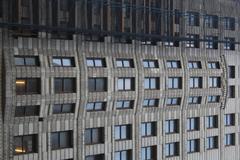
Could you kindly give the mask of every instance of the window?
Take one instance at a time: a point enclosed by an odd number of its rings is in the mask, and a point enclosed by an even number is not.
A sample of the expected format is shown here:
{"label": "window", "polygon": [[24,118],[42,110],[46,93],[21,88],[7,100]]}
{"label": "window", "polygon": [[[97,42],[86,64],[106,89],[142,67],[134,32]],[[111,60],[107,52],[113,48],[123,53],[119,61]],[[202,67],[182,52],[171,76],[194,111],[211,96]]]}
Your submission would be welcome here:
{"label": "window", "polygon": [[169,77],[168,80],[168,89],[181,89],[182,87],[182,78],[180,77]]}
{"label": "window", "polygon": [[52,62],[53,66],[56,67],[74,67],[75,66],[74,59],[73,57],[53,57]]}
{"label": "window", "polygon": [[207,150],[216,149],[218,148],[218,136],[210,136],[212,137],[207,137],[206,142],[206,148]]}
{"label": "window", "polygon": [[195,131],[199,130],[200,124],[200,118],[198,117],[194,117],[190,118],[187,118],[187,131]]}
{"label": "window", "polygon": [[225,146],[230,146],[235,145],[235,133],[231,133],[229,134],[225,134],[224,142]]}
{"label": "window", "polygon": [[102,92],[107,91],[107,78],[88,78],[88,88],[89,92]]}
{"label": "window", "polygon": [[40,65],[39,60],[40,59],[36,56],[15,56],[14,59],[15,61],[15,65],[18,66],[38,66]]}
{"label": "window", "polygon": [[199,35],[193,34],[187,34],[187,38],[188,40],[186,42],[186,47],[193,48],[199,48]]}
{"label": "window", "polygon": [[208,80],[209,80],[208,84],[209,82],[209,87],[212,88],[220,88],[221,86],[221,78],[219,77],[209,77]]}
{"label": "window", "polygon": [[133,59],[117,59],[116,62],[117,67],[122,68],[134,68],[134,66]]}
{"label": "window", "polygon": [[189,12],[187,13],[188,15],[188,25],[191,26],[199,26],[199,13],[195,12]]}
{"label": "window", "polygon": [[152,136],[156,136],[157,128],[157,123],[155,122],[142,122],[141,125],[141,133],[142,137]]}
{"label": "window", "polygon": [[118,78],[117,83],[117,87],[118,91],[133,91],[135,87],[134,80],[136,79],[132,78],[128,78],[122,77],[124,78]]}
{"label": "window", "polygon": [[115,152],[115,156],[114,160],[132,160],[132,151],[130,150],[121,150],[123,151],[119,151]]}
{"label": "window", "polygon": [[58,149],[67,148],[71,148],[73,145],[73,135],[72,131],[62,131],[60,132],[52,132],[51,135],[51,146],[53,150]]}
{"label": "window", "polygon": [[201,104],[202,97],[200,96],[190,96],[188,99],[188,104]]}
{"label": "window", "polygon": [[90,67],[106,67],[106,62],[104,58],[87,58],[87,66]]}
{"label": "window", "polygon": [[235,66],[228,66],[228,78],[232,78],[231,79],[235,78]]}
{"label": "window", "polygon": [[104,154],[99,154],[97,155],[90,155],[85,157],[85,160],[105,160],[105,158]]}
{"label": "window", "polygon": [[219,62],[208,62],[208,69],[220,69],[220,65]]}
{"label": "window", "polygon": [[200,61],[189,61],[188,64],[188,68],[191,69],[201,69],[202,68],[201,63]]}
{"label": "window", "polygon": [[223,26],[225,30],[235,30],[235,18],[229,17],[224,17],[223,20]]}
{"label": "window", "polygon": [[52,113],[55,114],[59,114],[70,113],[74,113],[75,108],[75,104],[54,104],[53,106]]}
{"label": "window", "polygon": [[205,46],[207,49],[218,49],[218,37],[214,36],[206,36],[205,39],[206,39]]}
{"label": "window", "polygon": [[207,129],[216,128],[218,128],[218,116],[216,115],[210,115],[212,116],[208,116],[204,119],[206,120],[205,123]]}
{"label": "window", "polygon": [[15,117],[22,117],[35,116],[39,116],[40,108],[40,106],[36,105],[34,106],[16,106],[15,115]]}
{"label": "window", "polygon": [[15,136],[14,137],[13,141],[14,145],[14,154],[22,154],[33,153],[37,153],[38,147],[37,148],[38,144],[38,136],[37,134],[33,134],[33,135]]}
{"label": "window", "polygon": [[97,128],[91,128],[85,129],[85,135],[84,133],[85,140],[85,144],[97,144],[104,143],[104,127],[101,127]]}
{"label": "window", "polygon": [[30,94],[40,94],[41,90],[41,87],[40,78],[17,78],[16,81],[16,93],[17,95]]}
{"label": "window", "polygon": [[118,100],[116,103],[116,109],[132,109],[134,105],[134,100]]}
{"label": "window", "polygon": [[220,96],[212,95],[210,96],[208,96],[208,103],[216,103],[220,101]]}
{"label": "window", "polygon": [[235,38],[225,37],[224,38],[224,42],[225,40],[224,45],[224,49],[227,50],[235,50]]}
{"label": "window", "polygon": [[143,107],[158,107],[159,100],[157,99],[144,99],[143,103]]}
{"label": "window", "polygon": [[153,77],[145,77],[144,80],[144,89],[159,89],[159,78]]}
{"label": "window", "polygon": [[131,138],[131,125],[118,125],[114,127],[115,129],[115,140],[130,140]]}
{"label": "window", "polygon": [[179,154],[179,142],[172,142],[174,143],[169,143],[165,144],[165,156],[168,157],[178,156]]}
{"label": "window", "polygon": [[72,93],[76,92],[76,79],[74,78],[54,78],[54,87],[55,93]]}
{"label": "window", "polygon": [[88,102],[86,106],[86,111],[104,111],[106,108],[107,103],[105,102]]}
{"label": "window", "polygon": [[192,153],[201,151],[200,150],[200,139],[190,139],[192,140],[188,140],[187,143],[187,153]]}
{"label": "window", "polygon": [[166,134],[179,133],[179,120],[177,119],[173,119],[171,120],[165,120],[165,132]]}
{"label": "window", "polygon": [[214,29],[218,28],[218,16],[214,15],[206,15],[204,18],[204,23],[205,27],[212,28],[216,28]]}
{"label": "window", "polygon": [[235,124],[235,114],[225,114],[224,119],[224,125],[227,126],[234,126]]}
{"label": "window", "polygon": [[156,146],[149,146],[147,147],[142,147],[141,150],[141,160],[157,160],[157,151]]}
{"label": "window", "polygon": [[229,85],[228,94],[228,98],[235,98],[235,86],[231,85],[230,87]]}
{"label": "window", "polygon": [[167,63],[167,68],[181,68],[181,62],[176,60],[168,60]]}
{"label": "window", "polygon": [[158,61],[156,60],[143,60],[143,67],[146,68],[158,68]]}
{"label": "window", "polygon": [[168,98],[167,101],[167,105],[180,105],[181,103],[181,98],[179,97],[176,97],[172,98]]}
{"label": "window", "polygon": [[192,89],[195,88],[202,88],[202,77],[190,77],[189,82],[190,89],[191,87]]}

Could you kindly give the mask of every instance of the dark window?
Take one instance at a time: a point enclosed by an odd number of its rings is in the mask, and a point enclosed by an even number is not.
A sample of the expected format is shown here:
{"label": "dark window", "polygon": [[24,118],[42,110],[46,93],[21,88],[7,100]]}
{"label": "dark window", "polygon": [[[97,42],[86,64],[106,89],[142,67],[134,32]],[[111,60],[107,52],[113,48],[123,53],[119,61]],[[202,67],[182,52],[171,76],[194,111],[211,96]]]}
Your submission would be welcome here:
{"label": "dark window", "polygon": [[168,98],[166,104],[169,105],[180,105],[181,103],[181,98],[179,97],[175,97],[171,98]]}
{"label": "dark window", "polygon": [[157,128],[157,123],[155,122],[142,122],[141,125],[141,133],[142,137],[152,136],[156,136]]}
{"label": "dark window", "polygon": [[209,96],[208,97],[208,103],[216,103],[220,101],[220,96],[216,95],[211,95]]}
{"label": "dark window", "polygon": [[232,79],[235,78],[235,66],[228,66],[228,77]]}
{"label": "dark window", "polygon": [[210,115],[212,116],[207,116],[205,120],[207,120],[205,122],[206,128],[210,129],[213,128],[217,128],[218,126],[218,116],[216,115]]}
{"label": "dark window", "polygon": [[206,36],[205,39],[206,39],[205,46],[207,49],[218,49],[218,37],[214,36]]}
{"label": "dark window", "polygon": [[235,18],[231,17],[224,17],[223,20],[223,26],[225,30],[235,30]]}
{"label": "dark window", "polygon": [[186,42],[186,47],[193,48],[199,48],[200,43],[199,42],[199,35],[193,34],[187,34],[187,38],[188,40]]}
{"label": "dark window", "polygon": [[204,18],[204,23],[205,27],[212,28],[218,28],[218,16],[214,15],[206,15]]}
{"label": "dark window", "polygon": [[144,89],[151,89],[149,90],[155,89],[159,89],[159,78],[157,77],[145,77],[144,80]]}
{"label": "dark window", "polygon": [[118,125],[113,128],[115,128],[114,133],[115,131],[115,140],[130,140],[131,138],[131,130],[132,128],[130,124],[126,125]]}
{"label": "dark window", "polygon": [[225,114],[224,119],[224,125],[227,126],[234,126],[235,124],[235,114]]}
{"label": "dark window", "polygon": [[118,100],[116,103],[116,109],[132,109],[134,105],[134,100]]}
{"label": "dark window", "polygon": [[229,86],[228,91],[228,97],[231,98],[235,98],[235,87],[236,86],[233,85]]}
{"label": "dark window", "polygon": [[41,90],[41,87],[40,78],[17,78],[16,81],[16,93],[17,95],[28,94],[40,94]]}
{"label": "dark window", "polygon": [[230,146],[235,145],[235,133],[231,133],[229,134],[225,134],[224,141],[225,146]]}
{"label": "dark window", "polygon": [[141,150],[141,160],[157,160],[157,147],[155,146],[149,146],[147,147],[142,147]]}
{"label": "dark window", "polygon": [[209,83],[208,81],[209,84],[209,87],[212,88],[220,88],[221,86],[221,77],[209,77],[208,79]]}
{"label": "dark window", "polygon": [[88,88],[89,92],[102,92],[107,91],[107,78],[88,78]]}
{"label": "dark window", "polygon": [[135,88],[135,82],[134,84],[135,79],[133,78],[121,77],[123,78],[118,78],[117,83],[117,87],[118,91],[133,91]]}
{"label": "dark window", "polygon": [[14,145],[14,154],[22,154],[33,153],[37,153],[38,149],[38,135],[34,134],[34,135],[15,136],[13,141]]}
{"label": "dark window", "polygon": [[191,69],[201,69],[202,68],[201,63],[200,61],[189,61],[188,64],[188,68]]}
{"label": "dark window", "polygon": [[106,62],[104,58],[87,58],[87,66],[90,67],[106,67]]}
{"label": "dark window", "polygon": [[91,128],[85,129],[85,144],[95,144],[104,143],[104,128],[102,127],[98,127],[100,128]]}
{"label": "dark window", "polygon": [[195,131],[199,130],[200,126],[200,118],[198,117],[195,117],[191,118],[187,118],[187,131]]}
{"label": "dark window", "polygon": [[54,104],[53,106],[52,113],[55,114],[72,113],[74,113],[75,108],[75,104]]}
{"label": "dark window", "polygon": [[168,80],[168,89],[181,89],[182,87],[182,78],[180,77],[169,77]]}
{"label": "dark window", "polygon": [[190,77],[189,82],[189,87],[192,88],[202,88],[202,77]]}
{"label": "dark window", "polygon": [[177,119],[172,119],[170,120],[165,120],[165,133],[168,134],[179,133],[179,120]]}
{"label": "dark window", "polygon": [[90,155],[85,157],[85,160],[105,160],[105,158],[104,154],[99,154],[97,155]]}
{"label": "dark window", "polygon": [[199,13],[195,12],[189,12],[187,13],[188,15],[188,25],[191,26],[199,26]]}
{"label": "dark window", "polygon": [[119,151],[115,152],[115,156],[114,160],[132,160],[132,151],[130,150],[121,150],[123,151]]}
{"label": "dark window", "polygon": [[144,99],[143,103],[143,107],[158,107],[159,99]]}
{"label": "dark window", "polygon": [[188,104],[201,104],[202,97],[200,96],[190,96],[188,99]]}
{"label": "dark window", "polygon": [[72,148],[73,146],[73,135],[72,131],[62,131],[60,132],[52,132],[51,135],[51,146],[53,150],[57,149],[68,148]]}
{"label": "dark window", "polygon": [[106,108],[107,103],[105,102],[88,102],[86,106],[86,110],[89,111],[104,111]]}
{"label": "dark window", "polygon": [[179,154],[179,142],[171,142],[173,143],[169,143],[165,144],[165,157],[169,157],[178,156]]}
{"label": "dark window", "polygon": [[188,140],[187,143],[187,153],[192,153],[201,151],[200,150],[200,139],[190,139],[192,140]]}
{"label": "dark window", "polygon": [[39,116],[40,106],[36,105],[37,106],[16,106],[15,115],[15,117],[20,117],[35,116]]}
{"label": "dark window", "polygon": [[74,67],[75,66],[74,59],[73,57],[53,57],[52,62],[53,66],[56,67]]}
{"label": "dark window", "polygon": [[224,49],[227,50],[235,50],[235,38],[225,37],[224,38]]}
{"label": "dark window", "polygon": [[206,142],[206,149],[208,150],[213,149],[217,149],[218,147],[218,136],[210,136],[212,137],[207,137]]}
{"label": "dark window", "polygon": [[220,65],[219,62],[208,62],[208,69],[220,69]]}
{"label": "dark window", "polygon": [[37,56],[16,56],[14,57],[15,61],[15,65],[18,66],[38,66],[40,65],[39,60]]}
{"label": "dark window", "polygon": [[74,78],[54,78],[54,87],[55,93],[72,93],[76,92],[76,79]]}
{"label": "dark window", "polygon": [[146,68],[158,68],[159,66],[158,65],[158,61],[156,60],[143,60],[143,67]]}
{"label": "dark window", "polygon": [[168,60],[167,63],[167,68],[181,68],[181,62],[176,60]]}
{"label": "dark window", "polygon": [[180,24],[181,12],[180,11],[175,9],[174,14],[175,12],[175,24]]}
{"label": "dark window", "polygon": [[116,66],[120,68],[134,68],[134,66],[133,59],[117,59],[116,62]]}

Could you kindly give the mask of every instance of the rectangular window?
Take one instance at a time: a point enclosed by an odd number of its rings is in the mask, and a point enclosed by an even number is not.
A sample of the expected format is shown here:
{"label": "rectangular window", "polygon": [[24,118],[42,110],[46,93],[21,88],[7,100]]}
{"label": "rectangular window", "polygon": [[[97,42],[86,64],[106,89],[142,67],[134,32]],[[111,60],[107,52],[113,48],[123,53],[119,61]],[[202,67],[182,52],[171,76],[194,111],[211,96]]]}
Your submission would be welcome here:
{"label": "rectangular window", "polygon": [[172,142],[174,143],[169,143],[165,144],[165,157],[169,157],[178,156],[179,154],[179,142]]}
{"label": "rectangular window", "polygon": [[134,100],[118,100],[116,103],[116,109],[132,109],[134,105]]}
{"label": "rectangular window", "polygon": [[228,78],[234,79],[235,78],[235,74],[236,70],[235,72],[235,66],[228,66]]}
{"label": "rectangular window", "polygon": [[91,128],[85,129],[84,138],[85,136],[85,144],[97,144],[104,143],[104,127],[100,127],[98,128]]}
{"label": "rectangular window", "polygon": [[151,90],[155,89],[159,89],[159,78],[157,77],[145,77],[144,80],[144,89]]}
{"label": "rectangular window", "polygon": [[200,118],[198,117],[194,117],[190,118],[187,118],[187,131],[195,131],[199,130],[200,126]]}
{"label": "rectangular window", "polygon": [[141,160],[157,160],[157,150],[156,146],[149,146],[147,147],[142,147],[141,150]]}
{"label": "rectangular window", "polygon": [[199,13],[195,12],[189,12],[187,13],[188,15],[188,25],[191,26],[199,26]]}
{"label": "rectangular window", "polygon": [[212,116],[207,116],[205,119],[205,124],[207,129],[216,128],[218,128],[218,116],[216,115],[210,115]]}
{"label": "rectangular window", "polygon": [[179,133],[179,120],[177,119],[173,119],[171,120],[165,120],[165,133],[168,134]]}
{"label": "rectangular window", "polygon": [[228,37],[224,37],[224,42],[225,40],[224,45],[224,49],[227,50],[235,50],[235,38]]}
{"label": "rectangular window", "polygon": [[15,117],[22,117],[35,116],[39,116],[40,108],[40,106],[39,105],[36,105],[32,106],[16,106],[15,113]]}
{"label": "rectangular window", "polygon": [[204,23],[205,27],[212,28],[216,28],[214,29],[218,28],[218,16],[214,15],[206,15],[204,18]]}
{"label": "rectangular window", "polygon": [[200,139],[190,139],[192,140],[188,140],[187,143],[187,153],[192,153],[201,151],[200,150]]}
{"label": "rectangular window", "polygon": [[182,78],[180,77],[169,77],[168,80],[168,89],[181,89],[182,87]]}
{"label": "rectangular window", "polygon": [[15,64],[17,66],[40,66],[39,59],[37,56],[14,56]]}
{"label": "rectangular window", "polygon": [[189,81],[189,85],[191,89],[196,88],[202,88],[202,77],[190,77]]}
{"label": "rectangular window", "polygon": [[74,113],[75,108],[75,104],[54,104],[52,109],[52,113],[55,114],[59,114],[70,113]]}
{"label": "rectangular window", "polygon": [[103,77],[105,78],[88,78],[88,88],[89,92],[103,92],[107,91],[107,78]]}
{"label": "rectangular window", "polygon": [[191,69],[201,69],[202,68],[201,63],[201,61],[189,61],[188,64],[188,68]]}
{"label": "rectangular window", "polygon": [[143,103],[143,107],[147,107],[145,108],[150,107],[158,107],[159,100],[157,99],[144,99]]}
{"label": "rectangular window", "polygon": [[220,65],[219,62],[208,62],[208,69],[220,69]]}
{"label": "rectangular window", "polygon": [[142,137],[155,136],[156,136],[157,128],[157,123],[155,122],[142,122],[141,125],[141,133]]}
{"label": "rectangular window", "polygon": [[220,100],[220,96],[216,95],[211,95],[209,96],[208,97],[208,103],[218,103]]}
{"label": "rectangular window", "polygon": [[51,135],[51,146],[52,150],[60,149],[65,148],[72,148],[73,146],[73,135],[72,131],[61,131],[59,132],[52,132]]}
{"label": "rectangular window", "polygon": [[41,90],[41,87],[40,78],[17,78],[16,81],[16,93],[17,95],[30,94],[40,94]]}
{"label": "rectangular window", "polygon": [[123,151],[119,151],[115,152],[115,155],[114,160],[132,160],[132,151],[130,150],[121,150]]}
{"label": "rectangular window", "polygon": [[33,134],[33,135],[14,136],[13,142],[14,148],[14,154],[18,155],[19,154],[37,153],[38,151],[38,136],[37,134]]}
{"label": "rectangular window", "polygon": [[225,30],[235,30],[235,18],[231,17],[224,17],[223,20],[223,26]]}
{"label": "rectangular window", "polygon": [[235,133],[231,133],[229,134],[225,134],[224,141],[224,145],[226,146],[230,146],[235,145]]}
{"label": "rectangular window", "polygon": [[55,93],[75,93],[76,91],[76,79],[74,78],[54,78],[54,89]]}
{"label": "rectangular window", "polygon": [[54,67],[74,67],[75,65],[74,61],[74,57],[53,57],[52,59],[52,63]]}
{"label": "rectangular window", "polygon": [[221,77],[209,77],[208,79],[208,83],[210,88],[220,88],[221,86]]}
{"label": "rectangular window", "polygon": [[104,154],[99,154],[97,155],[90,155],[85,157],[85,160],[105,160],[105,158]]}
{"label": "rectangular window", "polygon": [[159,68],[158,63],[158,61],[156,60],[143,60],[143,67],[146,68]]}
{"label": "rectangular window", "polygon": [[229,85],[228,92],[228,98],[235,98],[235,86],[231,85],[230,87]]}
{"label": "rectangular window", "polygon": [[233,113],[231,114],[225,114],[224,117],[224,125],[227,126],[234,126],[235,124],[235,114]]}
{"label": "rectangular window", "polygon": [[193,34],[187,34],[187,36],[186,36],[188,40],[186,42],[186,47],[191,48],[199,48],[200,43],[199,39],[199,35]]}
{"label": "rectangular window", "polygon": [[106,62],[104,58],[88,58],[86,59],[87,63],[87,66],[90,67],[106,67]]}
{"label": "rectangular window", "polygon": [[207,49],[218,49],[218,37],[214,36],[206,36],[205,39],[206,39],[205,46]]}
{"label": "rectangular window", "polygon": [[116,62],[116,66],[119,68],[134,68],[134,64],[133,59],[117,59]]}
{"label": "rectangular window", "polygon": [[168,60],[167,63],[167,68],[181,68],[181,62],[177,60]]}
{"label": "rectangular window", "polygon": [[181,98],[179,97],[176,97],[172,98],[168,98],[166,104],[169,105],[180,105],[181,103]]}
{"label": "rectangular window", "polygon": [[105,102],[88,102],[86,106],[86,111],[102,111],[106,110],[106,106],[108,104]]}
{"label": "rectangular window", "polygon": [[207,137],[206,142],[206,148],[207,150],[216,149],[218,148],[218,136],[210,136],[212,137]]}
{"label": "rectangular window", "polygon": [[131,138],[131,128],[132,128],[130,124],[126,125],[118,125],[113,128],[115,128],[114,133],[115,131],[115,140],[130,140]]}
{"label": "rectangular window", "polygon": [[117,90],[120,91],[134,91],[135,87],[135,82],[134,84],[135,79],[131,77],[121,77],[123,78],[118,78],[117,83]]}
{"label": "rectangular window", "polygon": [[188,99],[188,104],[201,104],[202,97],[200,96],[190,96]]}

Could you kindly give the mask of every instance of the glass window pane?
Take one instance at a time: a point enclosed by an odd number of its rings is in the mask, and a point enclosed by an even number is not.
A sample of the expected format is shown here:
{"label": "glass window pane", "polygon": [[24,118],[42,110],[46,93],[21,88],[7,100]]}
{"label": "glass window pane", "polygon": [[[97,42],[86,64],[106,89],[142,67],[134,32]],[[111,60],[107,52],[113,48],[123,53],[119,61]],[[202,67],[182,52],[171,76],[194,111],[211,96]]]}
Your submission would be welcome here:
{"label": "glass window pane", "polygon": [[86,110],[93,110],[94,108],[94,103],[87,103],[86,108]]}
{"label": "glass window pane", "polygon": [[63,104],[62,108],[62,112],[65,113],[72,113],[73,111],[73,105],[71,104]]}
{"label": "glass window pane", "polygon": [[145,89],[149,89],[150,87],[150,80],[147,78],[145,78],[144,81],[144,87]]}
{"label": "glass window pane", "polygon": [[118,84],[117,82],[118,90],[123,90],[124,88],[123,79],[118,79]]}
{"label": "glass window pane", "polygon": [[74,83],[73,79],[64,79],[64,92],[74,92],[75,88],[74,90]]}
{"label": "glass window pane", "polygon": [[24,62],[24,58],[20,57],[15,57],[15,65],[19,65],[20,66],[25,65]]}
{"label": "glass window pane", "polygon": [[53,149],[59,148],[60,146],[58,139],[59,141],[58,134],[59,133],[52,133],[51,136],[51,145]]}
{"label": "glass window pane", "polygon": [[115,126],[115,139],[120,139],[120,127],[119,126]]}
{"label": "glass window pane", "polygon": [[117,67],[122,67],[122,61],[121,60],[117,60],[116,65],[117,63]]}
{"label": "glass window pane", "polygon": [[61,59],[59,58],[53,58],[53,66],[62,66]]}
{"label": "glass window pane", "polygon": [[130,67],[130,63],[129,60],[124,60],[123,63],[124,63],[124,67]]}
{"label": "glass window pane", "polygon": [[131,80],[132,79],[128,78],[126,79],[125,80],[125,90],[130,90],[131,88]]}
{"label": "glass window pane", "polygon": [[71,59],[69,58],[63,58],[62,60],[63,66],[72,66],[71,61]]}
{"label": "glass window pane", "polygon": [[95,59],[95,66],[98,67],[102,67],[103,66],[102,61],[102,59]]}
{"label": "glass window pane", "polygon": [[63,79],[54,79],[54,87],[55,93],[61,93],[63,91],[62,80]]}
{"label": "glass window pane", "polygon": [[89,67],[93,67],[94,65],[94,63],[92,59],[87,59],[87,66]]}
{"label": "glass window pane", "polygon": [[36,61],[35,58],[31,57],[26,57],[25,60],[25,64],[28,65],[32,66],[36,65]]}

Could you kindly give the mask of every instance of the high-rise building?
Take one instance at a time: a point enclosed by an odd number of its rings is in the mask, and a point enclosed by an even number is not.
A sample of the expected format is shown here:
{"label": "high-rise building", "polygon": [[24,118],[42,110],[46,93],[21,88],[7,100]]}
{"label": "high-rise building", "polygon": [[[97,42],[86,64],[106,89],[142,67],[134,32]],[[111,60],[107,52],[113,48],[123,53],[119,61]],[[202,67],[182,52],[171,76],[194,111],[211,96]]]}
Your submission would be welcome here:
{"label": "high-rise building", "polygon": [[7,160],[240,160],[240,66],[240,0],[0,0],[0,133],[0,160]]}

